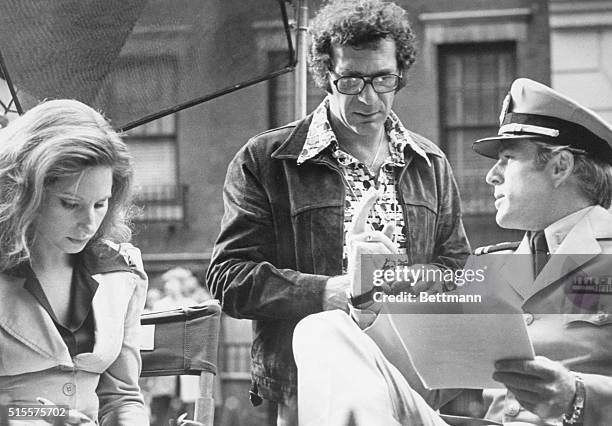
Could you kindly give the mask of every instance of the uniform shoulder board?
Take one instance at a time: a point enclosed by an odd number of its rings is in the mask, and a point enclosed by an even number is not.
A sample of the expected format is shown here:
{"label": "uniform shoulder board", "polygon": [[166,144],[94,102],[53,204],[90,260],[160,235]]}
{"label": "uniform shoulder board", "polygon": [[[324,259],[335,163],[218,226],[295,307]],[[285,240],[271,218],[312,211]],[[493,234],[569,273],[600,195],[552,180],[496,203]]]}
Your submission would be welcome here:
{"label": "uniform shoulder board", "polygon": [[516,250],[520,244],[520,241],[516,242],[504,242],[492,245],[480,247],[475,250],[473,255],[482,255],[496,252],[501,251]]}

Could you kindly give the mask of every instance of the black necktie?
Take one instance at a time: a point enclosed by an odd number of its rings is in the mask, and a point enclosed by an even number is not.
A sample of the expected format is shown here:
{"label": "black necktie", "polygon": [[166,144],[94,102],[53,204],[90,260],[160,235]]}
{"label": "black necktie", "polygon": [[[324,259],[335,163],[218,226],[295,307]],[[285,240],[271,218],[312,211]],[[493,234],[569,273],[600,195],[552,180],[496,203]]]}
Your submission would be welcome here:
{"label": "black necktie", "polygon": [[533,256],[534,277],[537,277],[547,262],[549,257],[548,248],[546,240],[544,231],[539,231],[535,232],[532,232],[530,238],[530,245]]}

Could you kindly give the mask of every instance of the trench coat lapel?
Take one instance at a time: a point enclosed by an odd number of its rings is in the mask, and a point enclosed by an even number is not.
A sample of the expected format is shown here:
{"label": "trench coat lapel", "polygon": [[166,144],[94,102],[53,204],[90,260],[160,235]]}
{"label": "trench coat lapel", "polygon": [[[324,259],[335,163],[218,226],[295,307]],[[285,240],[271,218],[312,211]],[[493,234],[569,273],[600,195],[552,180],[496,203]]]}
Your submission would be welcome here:
{"label": "trench coat lapel", "polygon": [[47,358],[55,359],[59,364],[71,365],[72,363],[69,352],[51,318],[44,309],[28,291],[23,286],[25,279],[0,274],[0,326],[22,344]]}

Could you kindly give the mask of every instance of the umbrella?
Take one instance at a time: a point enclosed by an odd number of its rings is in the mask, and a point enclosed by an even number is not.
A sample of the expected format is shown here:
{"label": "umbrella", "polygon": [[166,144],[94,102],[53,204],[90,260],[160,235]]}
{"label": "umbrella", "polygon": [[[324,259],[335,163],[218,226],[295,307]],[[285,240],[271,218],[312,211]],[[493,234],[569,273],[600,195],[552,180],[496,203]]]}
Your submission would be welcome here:
{"label": "umbrella", "polygon": [[[0,105],[6,115],[21,113],[46,98],[75,98],[103,111],[117,129],[126,130],[256,83],[293,70],[295,61],[285,1],[281,0],[55,0],[4,0],[0,23]],[[275,51],[280,53],[273,62],[261,57],[260,43],[275,43]]]}

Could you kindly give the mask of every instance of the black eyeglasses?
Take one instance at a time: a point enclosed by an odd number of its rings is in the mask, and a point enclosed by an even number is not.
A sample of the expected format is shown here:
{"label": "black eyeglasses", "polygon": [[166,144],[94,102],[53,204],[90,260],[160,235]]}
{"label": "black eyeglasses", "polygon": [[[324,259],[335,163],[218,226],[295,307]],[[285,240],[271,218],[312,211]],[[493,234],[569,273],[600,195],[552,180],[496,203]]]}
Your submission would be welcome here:
{"label": "black eyeglasses", "polygon": [[[376,93],[387,93],[397,89],[401,80],[401,76],[394,74],[385,74],[372,77],[366,76],[340,76],[335,80],[333,82],[339,92],[348,95],[356,95],[361,93],[367,84],[371,84]],[[336,74],[332,71],[333,74]]]}

